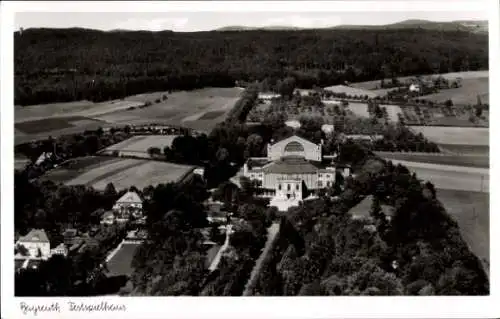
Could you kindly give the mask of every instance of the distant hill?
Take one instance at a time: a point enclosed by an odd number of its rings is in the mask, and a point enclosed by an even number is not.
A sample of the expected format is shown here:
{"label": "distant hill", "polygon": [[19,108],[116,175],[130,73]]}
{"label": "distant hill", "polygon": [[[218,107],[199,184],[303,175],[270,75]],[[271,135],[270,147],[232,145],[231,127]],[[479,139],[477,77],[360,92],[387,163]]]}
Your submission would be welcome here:
{"label": "distant hill", "polygon": [[[346,30],[350,29],[355,30],[384,30],[407,29],[417,29],[449,31],[468,31],[476,33],[483,32],[488,32],[488,21],[480,21],[468,20],[445,22],[438,22],[426,20],[411,19],[391,24],[383,25],[343,25],[321,28],[322,29],[341,29]],[[228,26],[214,30],[217,31],[242,31],[265,30],[304,30],[305,28],[290,26],[268,26],[262,27],[240,26]]]}

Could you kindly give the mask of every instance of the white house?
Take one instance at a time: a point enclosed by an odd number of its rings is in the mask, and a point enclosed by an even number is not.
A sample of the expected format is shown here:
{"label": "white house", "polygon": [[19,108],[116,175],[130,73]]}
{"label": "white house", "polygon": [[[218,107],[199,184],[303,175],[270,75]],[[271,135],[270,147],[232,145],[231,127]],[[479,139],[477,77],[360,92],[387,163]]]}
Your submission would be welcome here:
{"label": "white house", "polygon": [[63,242],[56,247],[52,249],[51,250],[51,255],[60,255],[67,256],[68,252],[68,250]]}
{"label": "white house", "polygon": [[117,214],[120,219],[128,219],[131,215],[137,218],[142,218],[142,200],[136,192],[130,191],[125,194],[117,201],[113,207],[113,209]]}
{"label": "white house", "polygon": [[420,85],[418,84],[412,83],[409,87],[409,91],[412,92],[420,92]]}
{"label": "white house", "polygon": [[50,246],[50,242],[44,230],[42,229],[32,229],[26,236],[22,236],[16,243],[16,246],[24,246],[28,250],[28,254],[30,258],[35,258],[48,259],[51,254]]}
{"label": "white house", "polygon": [[44,162],[52,157],[52,153],[48,152],[43,152],[35,162],[35,165],[40,165]]}

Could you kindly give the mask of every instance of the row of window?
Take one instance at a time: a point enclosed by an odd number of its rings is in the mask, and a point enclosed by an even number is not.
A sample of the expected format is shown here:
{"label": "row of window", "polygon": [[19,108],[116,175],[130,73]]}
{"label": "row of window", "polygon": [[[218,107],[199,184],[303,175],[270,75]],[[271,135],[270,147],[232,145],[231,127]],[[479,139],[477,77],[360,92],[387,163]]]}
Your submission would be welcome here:
{"label": "row of window", "polygon": [[[333,175],[329,174],[325,174],[324,178],[325,177],[327,179],[333,178]],[[319,178],[323,178],[323,174],[320,173],[319,176]]]}
{"label": "row of window", "polygon": [[[317,183],[318,187],[323,187],[324,183],[323,185],[323,181],[318,181]],[[326,182],[326,187],[329,187],[333,185],[334,184],[329,181]]]}
{"label": "row of window", "polygon": [[[287,184],[287,191],[291,191],[291,184]],[[282,183],[278,184],[278,190],[282,190],[282,184],[280,184]],[[295,190],[297,190],[298,192],[299,188],[299,184],[295,184]]]}

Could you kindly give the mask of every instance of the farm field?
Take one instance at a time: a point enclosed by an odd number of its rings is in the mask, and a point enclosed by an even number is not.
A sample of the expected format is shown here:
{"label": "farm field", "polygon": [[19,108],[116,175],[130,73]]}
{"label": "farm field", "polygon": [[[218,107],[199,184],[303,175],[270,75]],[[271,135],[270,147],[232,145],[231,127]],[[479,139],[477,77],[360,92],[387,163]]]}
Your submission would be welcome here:
{"label": "farm field", "polygon": [[468,191],[479,192],[489,192],[489,168],[466,167],[462,166],[444,165],[398,160],[391,161],[396,165],[400,163],[405,166],[411,171],[416,173],[418,178],[424,181],[429,181],[433,183],[436,188],[444,189]]}
{"label": "farm field", "polygon": [[444,154],[438,153],[436,154],[432,153],[428,154],[424,153],[413,153],[391,152],[374,152],[379,156],[387,160],[401,160],[405,161],[426,163],[435,164],[448,165],[472,167],[483,168],[489,168],[489,157],[481,155],[464,155]]}
{"label": "farm field", "polygon": [[[489,78],[489,70],[484,71],[476,71],[460,72],[456,72],[437,74],[422,75],[423,78],[430,77],[436,77],[440,75],[444,78],[450,80],[454,80],[460,76],[463,80],[475,79],[480,78]],[[372,81],[361,82],[355,83],[351,83],[352,87],[364,89],[369,90],[375,90],[375,88],[380,86],[381,80],[374,80]],[[398,77],[398,80],[402,81],[406,81],[410,79],[414,78],[414,76],[408,76],[404,77]],[[383,81],[392,81],[388,78]]]}
{"label": "farm field", "polygon": [[131,263],[134,255],[137,248],[141,244],[126,243],[128,244],[123,244],[119,251],[108,261],[107,265],[109,272],[108,276],[120,276],[124,275],[128,276],[132,274],[133,270]]}
{"label": "farm field", "polygon": [[[96,103],[85,101],[66,103],[60,103],[21,107],[16,105],[15,112],[15,126],[16,130],[15,143],[20,144],[31,140],[81,132],[87,129],[92,130],[103,127],[133,124],[143,124],[151,122],[160,123],[167,125],[179,125],[202,130],[207,132],[224,119],[225,114],[232,108],[242,92],[241,88],[206,88],[198,90],[175,92],[168,94],[168,99],[155,103],[156,99],[166,92],[155,92],[128,97],[123,100],[118,100]],[[146,100],[154,103],[150,107],[140,108]]]}
{"label": "farm field", "polygon": [[344,93],[348,95],[358,95],[358,96],[362,95],[362,96],[366,95],[370,98],[373,98],[379,96],[379,94],[369,90],[357,87],[352,86],[340,85],[334,85],[336,86],[325,87],[324,90],[329,91],[335,93]]}
{"label": "farm field", "polygon": [[489,104],[489,81],[488,77],[483,78],[467,79],[462,80],[462,86],[459,88],[449,89],[443,90],[437,93],[421,96],[417,99],[432,101],[436,103],[443,103],[448,99],[452,100],[454,105],[475,105],[477,102],[477,96],[479,95],[482,103],[486,103]]}
{"label": "farm field", "polygon": [[417,133],[421,133],[430,140],[438,144],[456,144],[479,145],[485,146],[489,145],[489,128],[471,127],[463,128],[465,127],[454,127],[432,126],[411,126],[410,129]]}
{"label": "farm field", "polygon": [[489,145],[477,145],[455,144],[438,144],[439,148],[440,148],[442,153],[454,154],[463,155],[469,155],[484,156],[489,158],[490,151],[489,150]]}
{"label": "farm field", "polygon": [[137,120],[163,121],[166,124],[189,126],[200,119],[206,127],[206,130],[210,130],[214,125],[222,120],[227,111],[231,109],[241,94],[241,90],[236,88],[207,88],[201,90],[174,92],[168,95],[168,99],[152,105],[146,108],[113,112],[96,118],[111,123],[125,123]]}
{"label": "farm field", "polygon": [[115,151],[119,151],[119,155],[130,156],[137,156],[146,158],[150,157],[147,151],[149,147],[158,147],[163,153],[163,149],[167,146],[170,147],[173,141],[177,135],[144,135],[142,136],[134,136],[126,140],[119,143],[113,145],[107,148],[100,152],[100,154],[111,154]]}
{"label": "farm field", "polygon": [[447,210],[452,217],[457,221],[463,238],[468,244],[472,252],[482,261],[487,273],[489,272],[489,244],[490,240],[489,231],[489,193],[455,190],[437,189],[437,197]]}
{"label": "farm field", "polygon": [[77,158],[70,163],[66,163],[55,169],[48,172],[43,178],[68,185],[84,185],[91,186],[99,190],[104,190],[108,183],[113,183],[117,190],[122,190],[134,186],[140,189],[150,185],[154,186],[161,183],[174,182],[179,181],[194,168],[189,166],[157,161],[99,156]]}

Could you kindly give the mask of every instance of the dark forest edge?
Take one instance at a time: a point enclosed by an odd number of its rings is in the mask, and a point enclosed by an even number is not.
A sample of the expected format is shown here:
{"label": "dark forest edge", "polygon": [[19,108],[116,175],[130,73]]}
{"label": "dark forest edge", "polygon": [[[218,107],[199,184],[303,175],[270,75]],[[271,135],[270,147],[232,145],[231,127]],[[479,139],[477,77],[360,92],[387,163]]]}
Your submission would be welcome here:
{"label": "dark forest edge", "polygon": [[424,30],[416,28],[396,30],[334,30],[267,31],[178,33],[172,32],[106,32],[82,29],[30,29],[14,35],[15,57],[15,105],[28,105],[81,100],[104,101],[149,92],[171,90],[190,90],[205,87],[233,87],[236,81],[251,81],[293,76],[301,88],[323,87],[347,82],[357,82],[402,76],[488,69],[488,34],[459,31],[448,31]]}

